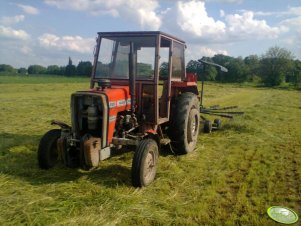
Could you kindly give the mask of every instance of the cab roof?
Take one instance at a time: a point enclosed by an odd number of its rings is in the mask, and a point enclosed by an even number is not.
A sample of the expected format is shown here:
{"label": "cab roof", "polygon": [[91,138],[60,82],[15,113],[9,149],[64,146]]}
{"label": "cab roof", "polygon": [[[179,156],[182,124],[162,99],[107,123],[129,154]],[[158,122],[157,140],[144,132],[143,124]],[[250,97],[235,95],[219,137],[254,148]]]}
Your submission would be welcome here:
{"label": "cab roof", "polygon": [[143,37],[144,36],[159,36],[157,35],[163,36],[167,38],[175,40],[183,44],[186,42],[176,37],[166,33],[159,31],[126,31],[124,32],[98,32],[98,36],[99,35],[102,37],[116,37],[121,36],[119,37],[139,36]]}

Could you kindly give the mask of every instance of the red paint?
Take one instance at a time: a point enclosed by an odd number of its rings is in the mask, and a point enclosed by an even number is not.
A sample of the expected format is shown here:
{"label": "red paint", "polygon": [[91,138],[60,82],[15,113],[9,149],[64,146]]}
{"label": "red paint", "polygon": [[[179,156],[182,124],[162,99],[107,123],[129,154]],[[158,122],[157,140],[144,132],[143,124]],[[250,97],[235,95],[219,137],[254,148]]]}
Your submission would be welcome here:
{"label": "red paint", "polygon": [[126,110],[130,110],[131,104],[127,101],[131,99],[130,95],[129,88],[128,86],[112,86],[109,88],[105,88],[107,89],[101,90],[93,89],[92,92],[102,93],[106,95],[108,99],[109,111],[108,120],[109,118],[108,135],[108,143],[109,145],[112,141],[114,131],[116,122],[117,114]]}
{"label": "red paint", "polygon": [[193,81],[172,81],[171,87],[172,85],[173,89],[175,87],[184,88],[188,87],[197,86],[197,83]]}
{"label": "red paint", "polygon": [[186,80],[184,81],[172,81],[172,82],[171,86],[173,87],[177,87],[184,88],[182,87],[186,88],[185,87],[197,86],[197,74],[195,73],[187,73]]}
{"label": "red paint", "polygon": [[186,81],[189,82],[195,82],[196,84],[197,80],[197,74],[195,73],[187,73],[187,75],[186,73],[187,77]]}
{"label": "red paint", "polygon": [[157,132],[153,129],[149,129],[144,132],[152,134],[157,134]]}

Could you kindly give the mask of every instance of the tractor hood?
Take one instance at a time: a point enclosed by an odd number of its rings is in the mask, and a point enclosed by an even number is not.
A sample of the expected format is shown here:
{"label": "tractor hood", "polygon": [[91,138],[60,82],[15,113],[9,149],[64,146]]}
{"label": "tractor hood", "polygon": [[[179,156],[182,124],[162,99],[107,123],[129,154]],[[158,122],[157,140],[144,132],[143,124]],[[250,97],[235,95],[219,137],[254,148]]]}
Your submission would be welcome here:
{"label": "tractor hood", "polygon": [[131,99],[130,95],[129,88],[128,86],[111,86],[113,87],[102,89],[93,89],[88,92],[103,94],[107,97],[109,110],[110,109],[118,111],[117,112],[126,110],[130,110]]}
{"label": "tractor hood", "polygon": [[131,99],[130,95],[129,88],[128,86],[113,86],[103,89],[102,89],[98,87],[90,90],[84,91],[79,91],[73,94],[73,95],[77,95],[84,94],[84,95],[101,96],[104,98],[103,105],[105,105],[105,109],[108,109],[104,113],[108,121],[108,125],[107,142],[110,143],[112,142],[113,135],[117,117],[117,113],[125,111],[130,110],[131,106]]}

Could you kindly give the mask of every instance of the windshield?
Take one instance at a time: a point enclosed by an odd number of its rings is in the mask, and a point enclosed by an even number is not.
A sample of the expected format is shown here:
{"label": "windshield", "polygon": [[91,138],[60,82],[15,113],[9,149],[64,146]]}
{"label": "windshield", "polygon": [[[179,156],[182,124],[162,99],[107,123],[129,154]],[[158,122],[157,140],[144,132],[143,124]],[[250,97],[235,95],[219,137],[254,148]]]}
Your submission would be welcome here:
{"label": "windshield", "polygon": [[147,37],[110,37],[102,38],[101,41],[99,53],[96,70],[95,78],[104,78],[125,79],[129,79],[129,63],[130,43],[133,42],[136,59],[136,78],[142,80],[149,79],[153,79],[154,77],[155,52],[156,40],[155,36],[151,36]]}

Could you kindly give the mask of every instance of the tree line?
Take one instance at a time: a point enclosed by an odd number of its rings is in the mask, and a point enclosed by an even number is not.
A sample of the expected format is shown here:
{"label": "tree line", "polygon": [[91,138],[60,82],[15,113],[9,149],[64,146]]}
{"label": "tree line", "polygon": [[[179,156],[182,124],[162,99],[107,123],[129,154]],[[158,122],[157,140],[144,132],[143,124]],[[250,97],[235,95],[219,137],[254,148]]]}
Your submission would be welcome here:
{"label": "tree line", "polygon": [[[197,60],[192,60],[187,63],[186,70],[188,72],[193,72],[197,74],[198,80],[213,81],[225,83],[238,83],[249,82],[258,83],[267,86],[278,86],[284,83],[289,83],[300,89],[301,89],[301,60],[295,60],[293,54],[286,49],[275,46],[268,49],[262,56],[254,55],[250,55],[244,58],[240,57],[233,57],[220,54],[215,55],[212,57],[202,57],[201,60],[212,62],[222,65],[228,69],[227,73],[220,72],[214,67],[205,67],[202,63]],[[42,74],[55,75],[72,76],[76,75],[81,76],[90,76],[92,69],[92,63],[88,61],[80,61],[77,66],[73,65],[71,58],[69,57],[68,65],[64,66],[51,65],[47,67],[39,65],[31,65],[27,68],[22,68],[16,69],[9,65],[4,64],[0,64],[0,72],[4,72],[26,74]],[[168,69],[168,63],[160,66],[160,74]]]}
{"label": "tree line", "polygon": [[301,88],[301,60],[294,60],[293,54],[288,50],[276,46],[268,49],[266,53],[261,56],[255,55],[250,55],[244,58],[240,57],[234,58],[234,57],[218,54],[212,57],[202,57],[201,60],[212,62],[222,65],[228,69],[227,73],[220,72],[214,67],[207,67],[197,60],[193,60],[189,61],[186,68],[187,72],[193,72],[197,74],[199,80],[235,83],[250,82],[260,83],[266,86],[278,86],[284,83],[290,83],[298,88]]}
{"label": "tree line", "polygon": [[50,65],[46,67],[39,65],[31,65],[27,68],[22,67],[18,69],[16,69],[9,65],[5,64],[0,64],[0,72],[16,73],[23,74],[39,74],[52,75],[73,76],[77,75],[78,76],[90,76],[92,71],[92,63],[89,61],[80,61],[77,66],[73,65],[71,58],[69,56],[69,60],[67,66]]}

